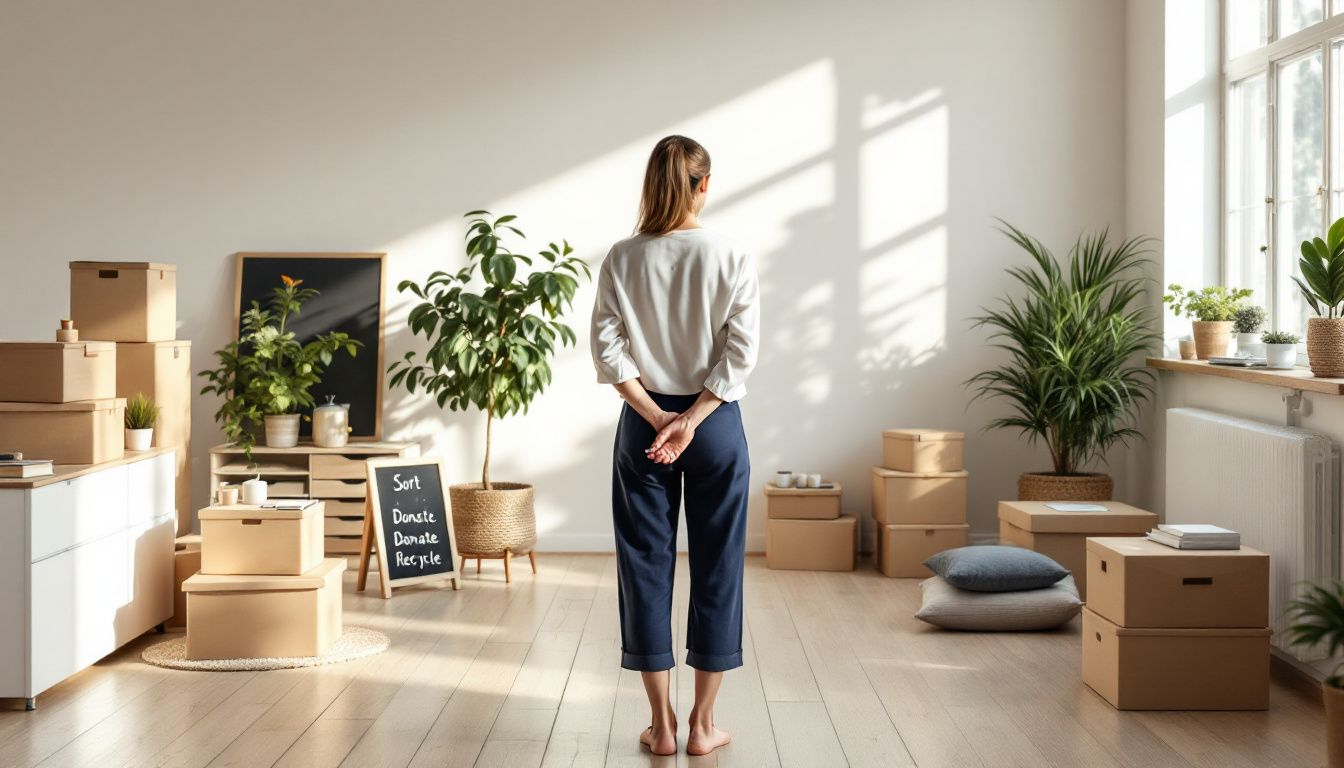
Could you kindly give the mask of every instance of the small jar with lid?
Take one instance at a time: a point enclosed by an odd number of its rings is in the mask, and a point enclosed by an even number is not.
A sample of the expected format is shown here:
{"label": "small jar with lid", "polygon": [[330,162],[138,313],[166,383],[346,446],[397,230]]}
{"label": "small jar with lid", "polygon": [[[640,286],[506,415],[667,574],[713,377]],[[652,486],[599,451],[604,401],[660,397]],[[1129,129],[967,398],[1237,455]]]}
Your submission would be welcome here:
{"label": "small jar with lid", "polygon": [[334,403],[335,395],[327,395],[327,402],[314,407],[312,417],[312,436],[314,444],[319,447],[336,448],[347,446],[349,427],[349,404]]}

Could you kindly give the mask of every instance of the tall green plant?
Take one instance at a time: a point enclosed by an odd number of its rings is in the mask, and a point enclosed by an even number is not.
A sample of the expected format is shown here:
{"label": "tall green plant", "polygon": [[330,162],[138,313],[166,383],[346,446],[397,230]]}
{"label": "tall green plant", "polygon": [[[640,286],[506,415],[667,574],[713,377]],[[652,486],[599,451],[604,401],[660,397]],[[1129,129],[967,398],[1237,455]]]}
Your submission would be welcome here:
{"label": "tall green plant", "polygon": [[486,414],[485,451],[481,483],[486,490],[493,489],[490,478],[491,439],[493,419],[525,411],[551,381],[550,361],[558,345],[575,344],[575,332],[558,319],[571,305],[581,277],[592,277],[587,263],[574,256],[569,242],[551,243],[537,254],[546,264],[521,276],[520,265],[532,267],[533,258],[510,250],[502,239],[507,236],[525,239],[513,215],[492,216],[487,210],[467,212],[466,266],[454,273],[435,271],[421,284],[409,280],[401,281],[397,290],[411,293],[422,300],[407,316],[411,332],[429,339],[430,348],[419,357],[413,350],[389,367],[390,387],[404,386],[413,394],[418,388],[435,397],[439,407],[457,411],[475,407]]}
{"label": "tall green plant", "polygon": [[1292,278],[1299,288],[1304,298],[1316,315],[1329,318],[1344,317],[1344,218],[1340,218],[1329,227],[1325,241],[1318,237],[1301,242],[1302,257],[1298,260],[1301,277],[1296,276]]}
{"label": "tall green plant", "polygon": [[[1302,595],[1289,603],[1288,609],[1290,624],[1287,631],[1290,642],[1301,645],[1313,645],[1324,643],[1329,656],[1337,657],[1344,648],[1344,582],[1336,580],[1326,586],[1317,584],[1309,585]],[[1325,682],[1334,686],[1341,686],[1341,670],[1344,664],[1337,666]]]}
{"label": "tall green plant", "polygon": [[1152,394],[1152,373],[1134,362],[1160,338],[1149,327],[1144,306],[1142,267],[1148,260],[1150,238],[1132,238],[1112,247],[1106,231],[1077,239],[1064,266],[1042,243],[1002,220],[1004,234],[1032,258],[1033,268],[1012,267],[1006,271],[1027,290],[1022,298],[1005,297],[998,308],[973,319],[975,327],[990,327],[992,345],[1008,352],[1009,359],[1003,365],[977,374],[965,383],[976,388],[976,397],[1001,397],[1011,405],[1012,415],[992,420],[990,428],[1016,429],[1033,444],[1042,440],[1049,449],[1056,475],[1072,475],[1092,461],[1104,460],[1107,449],[1139,435],[1132,425],[1139,404]]}

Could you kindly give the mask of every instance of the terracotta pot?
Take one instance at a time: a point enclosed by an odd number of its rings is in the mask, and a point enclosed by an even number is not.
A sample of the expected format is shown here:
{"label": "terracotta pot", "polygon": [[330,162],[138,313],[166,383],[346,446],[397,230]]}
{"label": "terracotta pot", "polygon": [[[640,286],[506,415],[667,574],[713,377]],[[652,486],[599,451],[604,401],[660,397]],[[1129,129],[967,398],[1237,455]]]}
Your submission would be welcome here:
{"label": "terracotta pot", "polygon": [[1203,360],[1212,357],[1226,356],[1230,345],[1233,325],[1232,321],[1193,321],[1192,326],[1197,358]]}
{"label": "terracotta pot", "polygon": [[457,548],[461,555],[502,555],[506,549],[515,555],[532,551],[536,541],[536,528],[533,485],[519,483],[494,482],[492,490],[484,490],[480,483],[451,485],[449,489]]}
{"label": "terracotta pot", "polygon": [[1308,319],[1307,334],[1307,346],[1308,362],[1313,375],[1318,377],[1335,378],[1344,377],[1344,318],[1333,318],[1313,317]]}
{"label": "terracotta pot", "polygon": [[1325,713],[1325,722],[1328,762],[1329,768],[1344,768],[1344,690],[1328,682],[1322,685],[1322,691]]}
{"label": "terracotta pot", "polygon": [[1025,473],[1019,476],[1018,487],[1018,500],[1031,501],[1111,501],[1113,490],[1113,480],[1109,475],[1098,473],[1089,473],[1073,475],[1059,475],[1051,473]]}
{"label": "terracotta pot", "polygon": [[285,414],[283,415],[268,415],[264,417],[265,444],[269,447],[278,448],[288,448],[297,446],[299,434],[299,414]]}

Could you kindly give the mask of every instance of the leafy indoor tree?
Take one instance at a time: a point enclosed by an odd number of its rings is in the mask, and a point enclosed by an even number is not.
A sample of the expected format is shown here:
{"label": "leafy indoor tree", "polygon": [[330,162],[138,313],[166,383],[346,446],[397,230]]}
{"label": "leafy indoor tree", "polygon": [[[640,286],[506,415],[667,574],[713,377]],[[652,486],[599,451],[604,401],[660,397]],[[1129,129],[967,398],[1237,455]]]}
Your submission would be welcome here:
{"label": "leafy indoor tree", "polygon": [[413,334],[424,335],[431,347],[419,357],[412,351],[389,367],[391,388],[403,385],[413,394],[418,388],[436,397],[439,407],[459,411],[473,406],[486,414],[485,455],[482,470],[482,487],[491,491],[490,468],[492,420],[526,410],[532,401],[551,381],[550,361],[558,344],[571,345],[577,340],[573,330],[558,319],[571,305],[581,277],[592,277],[587,264],[572,254],[569,242],[551,243],[538,253],[545,265],[521,276],[519,265],[533,266],[533,258],[513,251],[502,242],[505,235],[526,238],[514,223],[516,215],[493,216],[488,211],[476,210],[464,215],[470,220],[466,237],[467,265],[454,273],[435,271],[422,285],[408,279],[399,284],[398,291],[409,291],[423,301],[409,312],[408,322]]}
{"label": "leafy indoor tree", "polygon": [[1073,475],[1090,462],[1103,460],[1108,449],[1139,435],[1133,425],[1138,405],[1152,394],[1152,373],[1136,361],[1160,338],[1149,328],[1143,297],[1149,238],[1134,238],[1112,246],[1106,231],[1077,240],[1063,265],[1042,243],[1003,221],[1003,233],[1032,257],[1034,268],[1009,268],[1008,273],[1027,290],[1023,298],[1005,297],[999,308],[974,319],[976,327],[989,326],[993,345],[1007,351],[1009,358],[1003,365],[977,374],[966,383],[977,388],[976,397],[995,396],[1009,401],[1013,414],[991,421],[990,427],[1019,430],[1032,444],[1042,440],[1050,451],[1055,475]]}

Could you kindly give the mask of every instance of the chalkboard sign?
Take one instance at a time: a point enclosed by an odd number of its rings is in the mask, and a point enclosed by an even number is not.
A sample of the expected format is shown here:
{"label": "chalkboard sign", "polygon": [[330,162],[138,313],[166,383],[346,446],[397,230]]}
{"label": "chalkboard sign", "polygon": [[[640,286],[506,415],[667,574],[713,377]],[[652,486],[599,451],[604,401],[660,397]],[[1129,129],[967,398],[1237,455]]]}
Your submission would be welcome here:
{"label": "chalkboard sign", "polygon": [[[349,403],[351,438],[381,439],[385,255],[374,253],[239,253],[237,267],[236,326],[241,327],[241,315],[256,301],[265,307],[284,274],[303,281],[304,287],[316,289],[319,294],[304,304],[300,313],[290,318],[287,325],[304,344],[323,332],[341,331],[364,344],[355,357],[337,353],[324,373],[321,382],[311,390],[318,404],[325,402],[327,395],[334,395],[336,403]],[[301,436],[311,435],[311,423],[300,419]]]}
{"label": "chalkboard sign", "polygon": [[459,589],[457,553],[446,492],[446,469],[441,458],[389,458],[367,460],[367,491],[366,518],[361,549],[358,589],[364,589],[372,549],[376,549],[384,598],[391,597],[391,588],[432,580],[451,580],[454,589]]}

